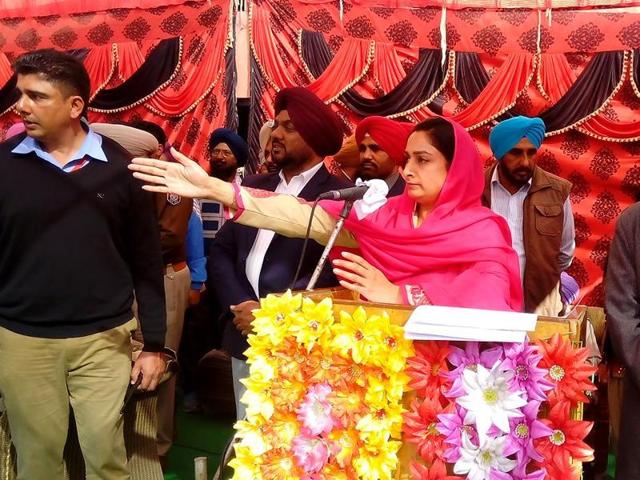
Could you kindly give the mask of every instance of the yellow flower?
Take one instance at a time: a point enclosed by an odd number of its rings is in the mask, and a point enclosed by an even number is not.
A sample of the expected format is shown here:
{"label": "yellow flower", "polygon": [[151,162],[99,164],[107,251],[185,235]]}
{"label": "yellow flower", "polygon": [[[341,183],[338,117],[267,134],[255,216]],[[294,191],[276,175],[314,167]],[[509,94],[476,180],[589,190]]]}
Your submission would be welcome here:
{"label": "yellow flower", "polygon": [[327,383],[332,387],[328,398],[336,423],[327,439],[333,444],[330,460],[319,473],[319,478],[335,480],[390,480],[398,462],[397,455],[402,424],[402,397],[410,379],[404,372],[407,358],[413,355],[412,343],[404,339],[402,328],[391,324],[387,314],[368,316],[363,308],[356,309],[351,315],[341,311],[338,322],[334,318],[332,302],[326,299],[317,304],[307,298],[287,292],[281,296],[269,295],[255,312],[254,333],[248,337],[249,347],[246,353],[250,367],[250,377],[243,380],[248,390],[241,399],[247,406],[247,421],[237,422],[236,427],[240,440],[236,446],[236,457],[231,463],[235,471],[233,480],[296,480],[305,476],[304,470],[297,466],[292,447],[293,440],[300,434],[302,426],[296,412],[309,388],[314,384]]}
{"label": "yellow flower", "polygon": [[248,417],[251,418],[260,415],[267,420],[273,415],[274,409],[274,404],[270,389],[271,384],[263,382],[251,376],[240,381],[248,388],[240,400],[247,406],[246,411]]}
{"label": "yellow flower", "polygon": [[357,423],[356,428],[360,433],[360,437],[365,443],[372,444],[379,444],[388,441],[390,437],[397,438],[401,438],[402,420],[402,414],[404,410],[400,404],[390,404],[384,409],[374,410],[362,417]]}
{"label": "yellow flower", "polygon": [[265,298],[261,300],[260,308],[253,312],[255,319],[252,324],[254,329],[254,335],[268,338],[273,345],[277,346],[290,334],[289,330],[292,320],[292,315],[296,313],[300,308],[302,304],[302,297],[300,294],[292,296],[291,291],[288,291],[279,296],[275,295],[269,295]]}
{"label": "yellow flower", "polygon": [[326,298],[317,304],[309,299],[305,298],[302,311],[292,316],[292,322],[290,326],[290,333],[295,336],[298,343],[305,346],[307,352],[310,352],[316,343],[321,339],[327,336],[334,321],[331,298]]}
{"label": "yellow flower", "polygon": [[243,447],[247,447],[249,453],[254,456],[260,456],[273,448],[267,437],[262,430],[265,428],[247,421],[238,421],[234,426],[240,439],[239,443],[237,444]]}
{"label": "yellow flower", "polygon": [[277,444],[281,446],[284,445],[290,445],[294,437],[296,437],[300,432],[300,424],[295,415],[290,414],[272,419],[271,428],[275,435]]}
{"label": "yellow flower", "polygon": [[235,451],[235,458],[230,461],[229,464],[234,470],[234,474],[231,480],[257,480],[261,479],[259,457],[254,456],[246,446],[237,445],[234,447]]}
{"label": "yellow flower", "polygon": [[262,478],[265,480],[300,480],[303,476],[304,472],[296,466],[293,455],[287,449],[280,449],[282,450],[269,452],[271,453],[263,458],[263,462],[260,468],[261,474],[258,478]]}
{"label": "yellow flower", "polygon": [[385,444],[378,448],[374,448],[364,447],[360,449],[360,456],[354,460],[353,464],[355,468],[359,478],[370,480],[392,480],[394,471],[398,465],[397,453],[399,449],[400,443],[392,441]]}
{"label": "yellow flower", "polygon": [[404,371],[406,367],[407,358],[414,356],[413,342],[404,338],[404,331],[402,327],[392,324],[388,316],[384,315],[380,324],[380,335],[382,339],[382,344],[381,353],[377,359],[377,365],[383,368],[388,375]]}
{"label": "yellow flower", "polygon": [[359,438],[357,433],[352,429],[347,429],[345,430],[333,430],[329,435],[329,439],[337,445],[340,449],[335,457],[338,464],[343,468],[350,465],[354,454],[359,446]]}
{"label": "yellow flower", "polygon": [[362,307],[358,307],[351,316],[342,310],[340,313],[340,322],[334,325],[334,338],[330,345],[336,349],[339,354],[346,358],[352,357],[353,361],[359,364],[363,364],[371,362],[376,357],[381,345],[380,329],[381,317],[376,315],[367,318],[366,312]]}
{"label": "yellow flower", "polygon": [[408,384],[410,380],[409,376],[403,372],[402,372],[388,376],[385,382],[388,400],[391,402],[401,403],[403,396],[404,392],[409,391]]}

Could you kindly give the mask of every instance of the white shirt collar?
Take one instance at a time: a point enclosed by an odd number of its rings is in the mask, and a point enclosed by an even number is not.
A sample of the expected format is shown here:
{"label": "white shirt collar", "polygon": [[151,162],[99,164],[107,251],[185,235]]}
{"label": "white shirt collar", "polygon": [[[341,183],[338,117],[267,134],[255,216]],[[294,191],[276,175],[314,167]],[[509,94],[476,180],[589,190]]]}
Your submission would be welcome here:
{"label": "white shirt collar", "polygon": [[306,184],[322,167],[324,162],[319,162],[318,164],[303,172],[291,178],[290,182],[287,182],[284,175],[282,170],[279,171],[279,176],[281,180],[285,185],[289,183],[298,178],[299,178]]}

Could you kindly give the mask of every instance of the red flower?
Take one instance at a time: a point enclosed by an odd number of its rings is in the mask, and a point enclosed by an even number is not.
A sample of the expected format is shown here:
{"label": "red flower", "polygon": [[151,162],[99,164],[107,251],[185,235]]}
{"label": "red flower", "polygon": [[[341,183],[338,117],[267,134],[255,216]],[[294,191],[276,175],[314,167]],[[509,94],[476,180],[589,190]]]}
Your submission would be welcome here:
{"label": "red flower", "polygon": [[447,413],[447,409],[443,408],[440,401],[440,395],[436,394],[435,396],[421,400],[414,400],[411,405],[410,411],[404,414],[404,420],[403,431],[405,435],[405,441],[416,445],[419,455],[429,463],[433,462],[437,458],[442,458],[445,448],[443,442],[445,437],[441,434],[437,428],[438,421],[438,414],[443,413]]}
{"label": "red flower", "polygon": [[449,346],[448,342],[431,341],[429,342],[414,342],[416,355],[408,360],[406,372],[411,378],[409,386],[417,391],[419,396],[427,396],[428,392],[435,390],[442,392],[450,387],[451,380],[443,376],[442,373],[448,372],[448,368],[447,357],[449,353]]}
{"label": "red flower", "polygon": [[555,386],[554,390],[549,392],[549,399],[551,403],[568,400],[574,405],[578,402],[588,403],[589,399],[584,392],[597,390],[590,378],[598,369],[587,363],[588,353],[585,348],[573,348],[571,341],[556,334],[547,342],[537,342],[543,357],[538,366],[549,370],[547,377]]}
{"label": "red flower", "polygon": [[436,460],[429,466],[415,462],[411,462],[410,467],[412,478],[412,480],[460,480],[460,477],[447,475],[446,464],[440,460]]}
{"label": "red flower", "polygon": [[552,406],[547,418],[540,420],[554,431],[550,436],[537,439],[534,443],[537,450],[543,455],[545,460],[540,466],[544,466],[548,470],[553,468],[555,477],[549,477],[563,480],[572,479],[574,469],[571,464],[571,460],[578,462],[593,461],[593,449],[583,441],[593,426],[592,422],[573,420],[569,419],[571,406],[568,401],[562,401]]}
{"label": "red flower", "polygon": [[561,468],[554,463],[549,463],[545,465],[546,474],[545,479],[548,480],[582,480],[582,470],[580,462],[574,462],[569,465],[564,466]]}

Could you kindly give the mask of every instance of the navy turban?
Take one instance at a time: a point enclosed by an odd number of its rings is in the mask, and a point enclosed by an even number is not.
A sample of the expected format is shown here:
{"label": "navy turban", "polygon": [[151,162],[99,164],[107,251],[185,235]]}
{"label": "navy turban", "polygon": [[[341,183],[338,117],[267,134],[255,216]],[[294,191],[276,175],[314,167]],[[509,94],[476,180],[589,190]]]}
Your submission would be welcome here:
{"label": "navy turban", "polygon": [[337,115],[319,98],[309,90],[303,87],[293,87],[280,90],[275,97],[275,111],[276,115],[283,110],[287,111],[295,128],[310,148],[319,156],[324,157],[336,154],[342,148],[343,132],[343,127]]}
{"label": "navy turban", "polygon": [[532,118],[523,116],[518,116],[499,123],[493,128],[490,134],[489,139],[490,146],[496,159],[501,159],[524,138],[527,138],[536,148],[540,148],[544,139],[546,128],[542,119],[536,117]]}
{"label": "navy turban", "polygon": [[235,132],[229,129],[223,128],[217,128],[212,134],[210,138],[209,145],[210,150],[213,150],[219,143],[226,143],[229,147],[237,160],[238,167],[244,166],[247,160],[248,154],[248,146],[244,139]]}

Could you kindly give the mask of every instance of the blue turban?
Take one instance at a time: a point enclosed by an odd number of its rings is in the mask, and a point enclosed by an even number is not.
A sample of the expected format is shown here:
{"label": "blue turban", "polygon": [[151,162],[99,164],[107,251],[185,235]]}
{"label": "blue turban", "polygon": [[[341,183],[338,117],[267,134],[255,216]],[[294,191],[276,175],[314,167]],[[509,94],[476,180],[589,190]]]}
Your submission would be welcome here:
{"label": "blue turban", "polygon": [[209,149],[212,150],[220,143],[226,143],[229,147],[237,160],[238,167],[244,166],[247,160],[248,154],[248,146],[244,139],[235,132],[229,129],[223,128],[219,128],[214,130],[210,138],[209,145]]}
{"label": "blue turban", "polygon": [[543,120],[537,117],[533,118],[522,116],[517,116],[499,123],[493,128],[490,134],[489,139],[490,146],[496,159],[501,159],[524,138],[526,138],[539,149],[544,139],[546,128]]}

